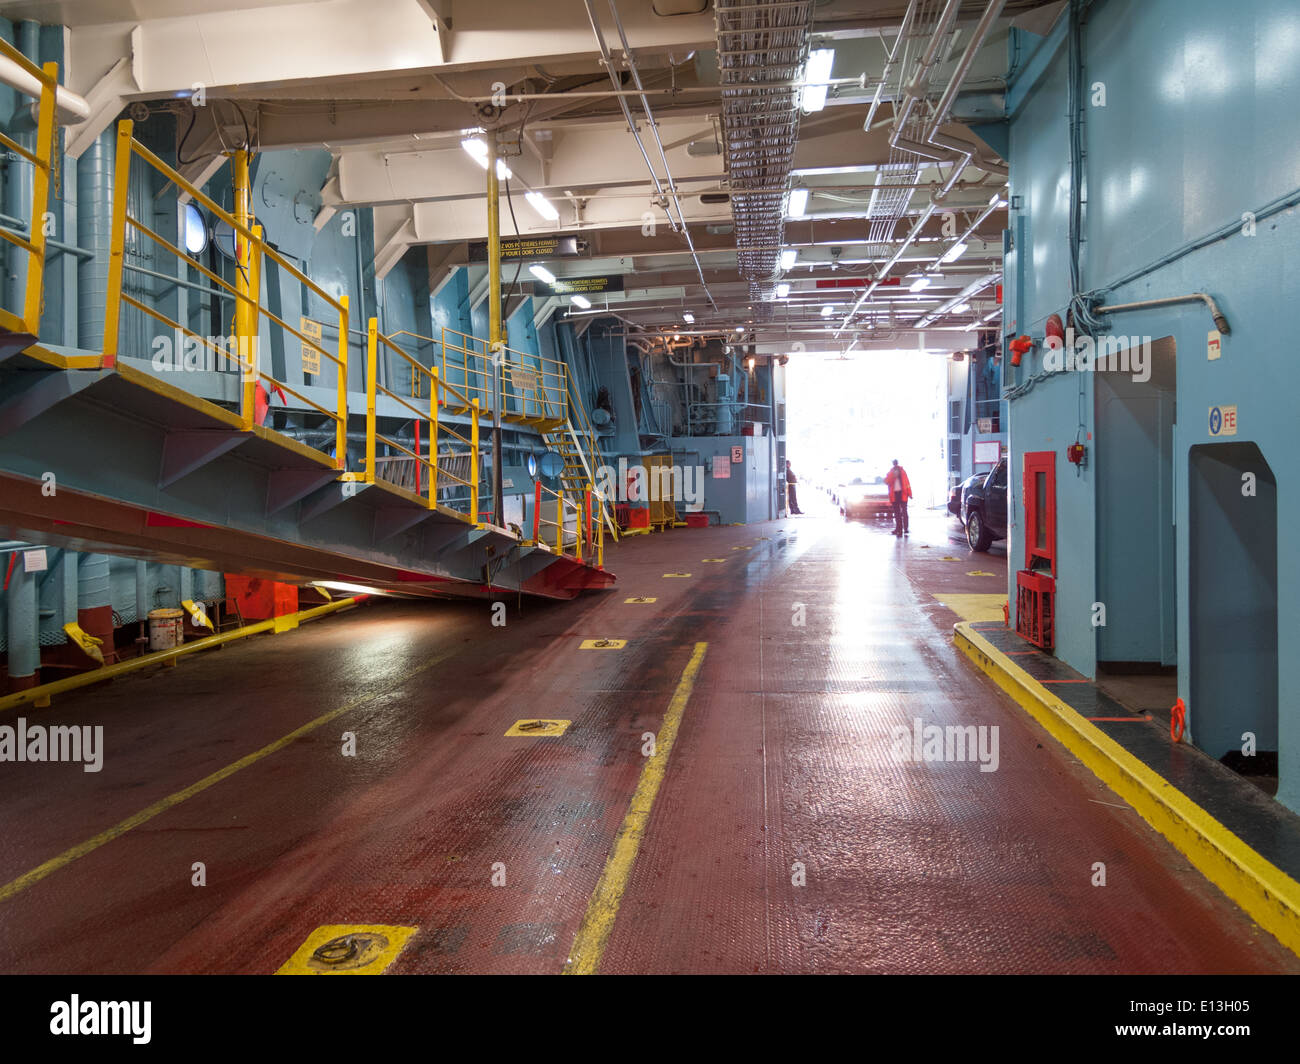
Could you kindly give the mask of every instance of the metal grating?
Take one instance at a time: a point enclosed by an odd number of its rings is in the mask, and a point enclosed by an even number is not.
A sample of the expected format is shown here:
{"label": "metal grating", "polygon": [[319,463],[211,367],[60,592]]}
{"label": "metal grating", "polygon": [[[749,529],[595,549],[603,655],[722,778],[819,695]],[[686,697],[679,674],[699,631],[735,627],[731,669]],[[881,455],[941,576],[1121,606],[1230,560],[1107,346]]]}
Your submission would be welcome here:
{"label": "metal grating", "polygon": [[715,22],[723,100],[723,135],[731,187],[731,199],[740,275],[751,282],[751,296],[761,299],[765,293],[763,283],[774,275],[783,238],[791,167],[798,135],[800,91],[791,84],[801,79],[807,58],[814,2],[763,2],[759,0],[715,0]]}

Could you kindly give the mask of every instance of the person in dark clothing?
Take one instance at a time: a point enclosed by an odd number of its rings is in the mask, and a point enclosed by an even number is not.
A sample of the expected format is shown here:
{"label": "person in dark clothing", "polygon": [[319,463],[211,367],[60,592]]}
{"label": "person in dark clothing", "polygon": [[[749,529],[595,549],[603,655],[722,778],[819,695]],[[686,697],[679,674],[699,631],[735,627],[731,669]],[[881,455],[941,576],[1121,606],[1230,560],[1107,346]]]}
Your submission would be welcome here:
{"label": "person in dark clothing", "polygon": [[889,490],[889,498],[894,510],[895,520],[894,536],[899,537],[908,534],[908,516],[907,501],[912,495],[909,479],[905,471],[895,459],[891,468],[884,477]]}
{"label": "person in dark clothing", "polygon": [[797,479],[792,469],[790,461],[786,461],[786,474],[787,492],[789,513],[793,515],[802,515],[803,512],[799,509],[797,502],[797,495],[795,486]]}

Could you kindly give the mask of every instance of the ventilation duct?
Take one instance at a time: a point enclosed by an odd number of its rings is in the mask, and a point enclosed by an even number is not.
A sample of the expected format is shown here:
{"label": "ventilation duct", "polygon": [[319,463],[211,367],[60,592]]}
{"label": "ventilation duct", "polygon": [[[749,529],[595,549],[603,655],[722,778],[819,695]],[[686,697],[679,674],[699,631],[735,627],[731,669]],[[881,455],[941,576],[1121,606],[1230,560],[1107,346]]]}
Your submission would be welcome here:
{"label": "ventilation duct", "polygon": [[719,70],[723,101],[723,139],[731,188],[739,270],[756,298],[763,298],[762,283],[772,278],[783,243],[785,209],[800,117],[800,82],[808,55],[814,1],[716,0],[715,15]]}

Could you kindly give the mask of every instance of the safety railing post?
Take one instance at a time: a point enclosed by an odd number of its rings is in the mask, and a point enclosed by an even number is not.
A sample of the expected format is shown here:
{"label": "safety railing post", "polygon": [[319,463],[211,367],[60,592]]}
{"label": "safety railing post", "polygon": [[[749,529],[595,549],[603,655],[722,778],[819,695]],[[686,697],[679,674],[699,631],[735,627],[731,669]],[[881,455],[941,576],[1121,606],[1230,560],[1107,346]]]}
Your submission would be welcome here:
{"label": "safety railing post", "polygon": [[[247,337],[240,336],[240,348],[246,347],[246,359],[245,380],[250,381],[255,403],[257,385],[260,381],[259,341],[261,325],[261,312],[260,303],[263,230],[261,226],[251,226],[255,239],[250,245],[248,255],[248,294],[253,303],[248,306]],[[271,389],[267,388],[268,408]],[[252,413],[255,420],[255,406]]]}
{"label": "safety railing post", "polygon": [[477,398],[471,400],[471,497],[470,501],[471,509],[471,523],[478,526],[479,496],[479,402]]}
{"label": "safety railing post", "polygon": [[130,119],[119,122],[116,144],[114,196],[110,236],[110,254],[106,287],[106,303],[102,346],[103,364],[107,369],[115,367],[118,349],[128,192],[133,139],[133,123]]}
{"label": "safety railing post", "polygon": [[440,377],[438,369],[435,365],[430,371],[430,399],[429,466],[429,501],[432,509],[437,506],[438,474],[438,410]]}
{"label": "safety railing post", "polygon": [[584,500],[585,536],[589,551],[593,545],[592,532],[592,496],[594,488],[593,485],[589,483],[584,493]]}
{"label": "safety railing post", "polygon": [[349,334],[349,300],[347,295],[342,295],[339,300],[341,305],[339,316],[338,363],[336,368],[338,379],[337,396],[336,454],[335,469],[346,470],[348,414],[348,356]]}
{"label": "safety railing post", "polygon": [[[54,128],[56,88],[46,83],[41,89],[35,153],[41,161],[34,174],[29,242],[33,246],[27,262],[23,317],[28,332],[36,336],[39,332],[43,293],[43,278],[45,266],[46,232],[45,219],[48,207],[53,158],[56,150]],[[44,64],[43,71],[50,81],[57,83],[58,66],[55,62]]]}
{"label": "safety railing post", "polygon": [[535,482],[534,518],[533,523],[532,541],[534,545],[540,543],[540,530],[542,498],[542,486],[540,480]]}
{"label": "safety railing post", "polygon": [[365,481],[372,484],[376,478],[376,437],[377,369],[378,354],[377,349],[377,318],[371,317],[368,322],[367,335],[366,394],[365,466]]}
{"label": "safety railing post", "polygon": [[[252,289],[250,272],[253,251],[251,242],[237,229],[233,234],[236,256],[235,344],[240,363],[242,387],[241,414],[245,429],[251,429],[255,422],[257,372],[252,356],[251,338],[257,326],[251,305]],[[251,228],[248,152],[243,150],[237,150],[232,160],[234,216],[239,225],[247,229]]]}
{"label": "safety railing post", "polygon": [[560,489],[556,494],[557,501],[556,540],[556,550],[557,554],[563,554],[563,539],[565,522],[564,505],[564,493],[562,485]]}

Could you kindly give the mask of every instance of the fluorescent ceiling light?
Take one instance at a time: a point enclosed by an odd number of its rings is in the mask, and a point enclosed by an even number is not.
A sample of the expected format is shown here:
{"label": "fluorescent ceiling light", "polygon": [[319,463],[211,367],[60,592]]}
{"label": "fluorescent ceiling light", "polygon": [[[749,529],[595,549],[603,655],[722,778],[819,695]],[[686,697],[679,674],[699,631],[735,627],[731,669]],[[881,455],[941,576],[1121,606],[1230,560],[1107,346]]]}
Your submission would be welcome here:
{"label": "fluorescent ceiling light", "polygon": [[570,296],[572,303],[585,310],[591,308],[591,303],[585,296],[575,294]]}
{"label": "fluorescent ceiling light", "polygon": [[736,327],[736,333],[740,334],[744,332],[743,327]]}
{"label": "fluorescent ceiling light", "polygon": [[776,286],[776,294],[778,298],[787,298],[790,292],[790,283],[781,283]]}
{"label": "fluorescent ceiling light", "polygon": [[[487,170],[488,160],[488,150],[486,142],[479,138],[467,138],[461,141],[462,146],[475,160],[483,169]],[[507,179],[514,175],[499,157],[496,166],[498,178]]]}
{"label": "fluorescent ceiling light", "polygon": [[693,324],[695,321],[695,316],[690,312],[683,312],[683,318],[684,322],[688,324]]}
{"label": "fluorescent ceiling light", "polygon": [[559,219],[559,213],[555,206],[540,193],[533,191],[528,191],[525,197],[527,201],[539,215],[546,219],[554,221]]}
{"label": "fluorescent ceiling light", "polygon": [[383,594],[378,589],[368,586],[344,582],[328,581],[312,581],[312,586],[345,592],[350,592],[360,594]]}
{"label": "fluorescent ceiling light", "polygon": [[798,256],[798,251],[795,249],[786,249],[781,252],[779,258],[779,266],[782,271],[788,271],[794,266]]}
{"label": "fluorescent ceiling light", "polygon": [[994,193],[988,202],[988,205],[992,207],[1005,207],[1008,205],[1008,201],[999,193]]}
{"label": "fluorescent ceiling light", "polygon": [[797,188],[792,190],[789,196],[788,217],[797,219],[805,216],[809,195],[809,190],[805,188]]}
{"label": "fluorescent ceiling light", "polygon": [[961,256],[967,250],[968,244],[965,242],[958,242],[943,255],[940,261],[943,264],[951,263]]}
{"label": "fluorescent ceiling light", "polygon": [[931,283],[929,278],[925,277],[920,277],[909,286],[909,292],[915,293],[923,290]]}
{"label": "fluorescent ceiling light", "polygon": [[556,276],[543,266],[539,264],[531,264],[528,268],[530,273],[545,284],[552,285],[556,282]]}
{"label": "fluorescent ceiling light", "polygon": [[970,308],[969,303],[962,303],[952,308],[951,313],[958,314],[963,314],[969,312]]}
{"label": "fluorescent ceiling light", "polygon": [[829,317],[834,312],[834,308],[832,304],[827,304],[822,307],[821,314],[822,317]]}
{"label": "fluorescent ceiling light", "polygon": [[829,81],[835,54],[834,49],[819,49],[811,52],[806,65],[804,77],[805,85],[802,91],[802,108],[805,113],[811,113],[822,110],[825,106],[828,92],[827,82]]}

